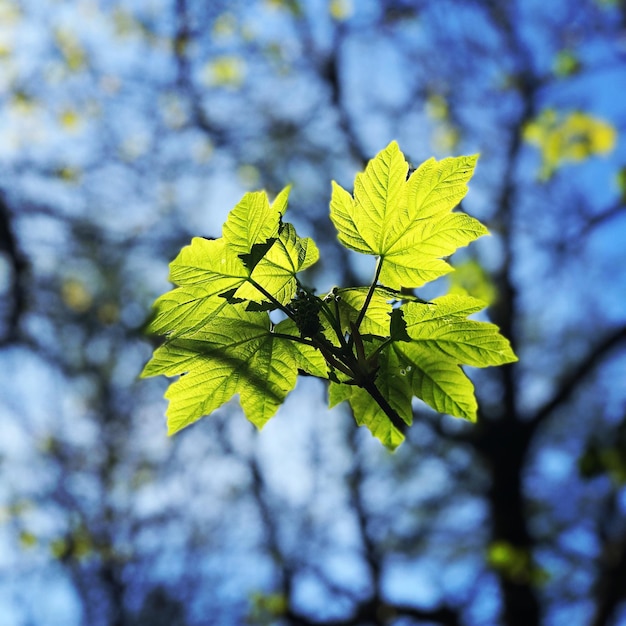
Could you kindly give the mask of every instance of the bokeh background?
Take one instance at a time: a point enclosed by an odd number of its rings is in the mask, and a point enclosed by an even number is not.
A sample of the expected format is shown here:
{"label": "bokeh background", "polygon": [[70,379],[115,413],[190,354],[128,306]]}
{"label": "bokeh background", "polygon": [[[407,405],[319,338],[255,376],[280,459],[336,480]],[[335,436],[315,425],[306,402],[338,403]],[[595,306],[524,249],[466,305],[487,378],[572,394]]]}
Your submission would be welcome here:
{"label": "bokeh background", "polygon": [[[619,0],[0,0],[0,626],[394,625],[625,626],[626,622],[626,1]],[[225,216],[246,190],[265,188],[271,196],[291,182],[290,221],[319,244],[322,259],[307,276],[317,288],[367,283],[371,266],[339,247],[328,214],[331,178],[351,190],[354,174],[393,138],[415,166],[428,157],[482,153],[463,209],[486,223],[492,234],[453,256],[456,272],[421,292],[426,297],[460,289],[490,302],[489,316],[512,341],[521,359],[513,366],[472,372],[481,409],[477,426],[439,415],[418,402],[407,440],[395,454],[388,453],[342,406],[328,411],[323,383],[306,377],[260,434],[245,419],[236,400],[172,438],[165,436],[165,379],[137,379],[155,344],[143,331],[153,299],[168,289],[168,263],[193,235],[219,236]]]}

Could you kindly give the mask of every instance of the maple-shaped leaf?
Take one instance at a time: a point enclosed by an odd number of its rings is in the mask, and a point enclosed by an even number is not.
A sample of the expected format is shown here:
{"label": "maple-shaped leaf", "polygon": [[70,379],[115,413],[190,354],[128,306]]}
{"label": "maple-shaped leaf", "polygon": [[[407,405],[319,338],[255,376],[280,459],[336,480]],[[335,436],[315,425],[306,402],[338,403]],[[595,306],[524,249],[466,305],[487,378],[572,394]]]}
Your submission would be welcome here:
{"label": "maple-shaped leaf", "polygon": [[449,272],[451,268],[443,258],[489,232],[480,222],[463,213],[451,211],[467,192],[467,183],[473,172],[477,156],[456,157],[437,162],[432,159],[424,163],[406,180],[408,165],[396,142],[392,142],[368,163],[364,172],[356,176],[353,196],[334,182],[331,199],[331,218],[337,229],[340,242],[355,251],[380,257],[382,266],[379,278],[381,283],[393,289],[404,287],[416,288]]}
{"label": "maple-shaped leaf", "polygon": [[[298,237],[292,224],[282,224],[281,218],[286,210],[289,188],[285,188],[277,197],[271,206],[264,192],[247,193],[230,213],[224,226],[225,236],[214,240],[197,237],[189,245],[184,247],[170,265],[170,280],[180,287],[161,296],[155,301],[153,318],[148,328],[150,332],[174,337],[188,335],[204,324],[210,323],[215,313],[223,307],[226,301],[232,304],[244,298],[265,308],[268,292],[283,305],[292,298],[296,289],[295,274],[316,262],[320,254],[312,239]],[[267,293],[260,291],[251,281],[256,281]]]}
{"label": "maple-shaped leaf", "polygon": [[[391,342],[382,349],[376,358],[377,372],[375,381],[376,387],[401,419],[410,425],[412,418],[411,397],[416,396],[438,412],[476,421],[477,404],[472,383],[460,366],[464,364],[479,367],[509,363],[517,360],[507,340],[500,334],[497,326],[487,322],[470,320],[466,317],[484,308],[484,303],[468,296],[447,295],[434,299],[431,303],[409,302],[391,312]],[[376,401],[363,389],[357,392],[349,385],[335,385],[330,396],[331,406],[343,400],[350,402],[357,423],[366,425],[386,446],[397,445],[402,435]],[[376,347],[376,341],[364,343]]]}
{"label": "maple-shaped leaf", "polygon": [[246,311],[242,305],[230,305],[213,318],[212,323],[198,330],[192,338],[177,338],[169,341],[157,349],[142,373],[143,377],[159,375],[180,376],[168,389],[165,395],[169,402],[167,413],[168,433],[173,434],[218,408],[238,393],[244,413],[249,420],[260,428],[271,418],[296,384],[297,364],[303,361],[294,348],[294,343],[271,332],[271,322],[267,313]]}
{"label": "maple-shaped leaf", "polygon": [[388,360],[387,374],[405,374],[410,382],[413,393],[437,411],[475,421],[477,407],[472,384],[459,365],[483,367],[513,362],[517,360],[508,341],[500,334],[497,326],[487,322],[470,320],[466,317],[483,309],[485,304],[477,299],[467,296],[449,294],[436,299],[427,304],[408,302],[392,312],[392,325],[399,340],[393,342],[380,358]]}

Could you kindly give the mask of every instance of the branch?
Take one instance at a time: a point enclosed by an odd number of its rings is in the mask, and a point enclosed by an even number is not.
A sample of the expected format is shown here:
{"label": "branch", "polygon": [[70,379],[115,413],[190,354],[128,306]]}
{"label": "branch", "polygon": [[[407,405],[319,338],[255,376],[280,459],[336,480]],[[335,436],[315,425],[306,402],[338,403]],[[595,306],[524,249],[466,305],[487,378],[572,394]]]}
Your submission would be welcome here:
{"label": "branch", "polygon": [[18,327],[20,318],[26,307],[26,290],[25,279],[28,266],[26,259],[19,248],[11,223],[11,215],[4,194],[0,191],[0,251],[5,252],[13,271],[13,277],[11,289],[11,306],[8,316],[8,326],[5,337],[0,339],[0,346],[7,344],[17,337]]}
{"label": "branch", "polygon": [[616,562],[609,569],[604,579],[607,588],[602,592],[597,611],[590,626],[606,626],[611,623],[611,619],[617,606],[622,600],[626,599],[626,595],[624,591],[626,587],[626,541],[622,542],[621,550],[615,557]]}
{"label": "branch", "polygon": [[617,607],[621,601],[626,600],[626,533],[620,540],[607,542],[602,560],[606,563],[601,571],[596,588],[597,597],[597,604],[595,614],[589,626],[607,626],[611,621]]}
{"label": "branch", "polygon": [[621,215],[626,214],[626,205],[623,200],[619,200],[616,204],[600,213],[589,218],[583,229],[581,234],[585,235],[597,227],[610,221]]}
{"label": "branch", "polygon": [[363,496],[363,487],[365,476],[362,451],[359,447],[356,429],[350,429],[347,436],[347,443],[352,453],[353,465],[346,477],[346,485],[348,490],[350,507],[354,513],[358,530],[363,546],[363,557],[368,567],[371,579],[371,594],[367,599],[357,604],[351,615],[342,618],[323,621],[301,614],[290,605],[284,617],[287,623],[294,626],[378,626],[394,623],[404,617],[445,626],[459,626],[460,620],[458,611],[448,606],[443,606],[431,609],[408,605],[385,602],[381,597],[382,560],[381,548],[373,537],[368,523],[369,519],[366,501]]}
{"label": "branch", "polygon": [[176,0],[175,11],[176,27],[174,37],[174,54],[177,67],[177,85],[180,90],[188,95],[191,108],[192,119],[197,128],[210,137],[216,147],[222,147],[228,144],[226,132],[210,121],[203,107],[201,96],[193,81],[191,65],[188,52],[192,37],[196,35],[189,26],[189,20],[187,0]]}
{"label": "branch", "polygon": [[290,624],[301,626],[361,626],[365,624],[378,625],[393,623],[400,618],[411,618],[430,623],[439,624],[443,626],[459,626],[460,622],[458,611],[446,606],[434,609],[424,609],[407,605],[395,605],[376,600],[361,604],[352,616],[343,619],[320,621],[308,618],[295,612],[290,609],[285,616]]}
{"label": "branch", "polygon": [[617,346],[621,342],[626,341],[626,325],[606,337],[587,354],[587,355],[562,382],[559,388],[550,400],[543,405],[535,414],[531,420],[531,427],[533,431],[550,416],[553,411],[566,402],[584,379],[601,363],[603,358]]}
{"label": "branch", "polygon": [[340,60],[342,45],[346,35],[347,24],[342,22],[335,25],[332,35],[332,42],[328,53],[318,52],[315,48],[315,44],[311,25],[306,18],[298,22],[300,36],[309,51],[309,58],[318,58],[313,63],[313,69],[321,80],[327,85],[329,92],[330,104],[336,112],[339,128],[346,142],[351,158],[364,165],[369,157],[361,145],[356,126],[345,103],[340,64]]}
{"label": "branch", "polygon": [[379,257],[377,261],[375,273],[366,296],[364,303],[359,313],[355,323],[355,327],[358,332],[359,327],[366,314],[367,310],[377,286],[379,277],[382,269],[383,259],[382,257]]}

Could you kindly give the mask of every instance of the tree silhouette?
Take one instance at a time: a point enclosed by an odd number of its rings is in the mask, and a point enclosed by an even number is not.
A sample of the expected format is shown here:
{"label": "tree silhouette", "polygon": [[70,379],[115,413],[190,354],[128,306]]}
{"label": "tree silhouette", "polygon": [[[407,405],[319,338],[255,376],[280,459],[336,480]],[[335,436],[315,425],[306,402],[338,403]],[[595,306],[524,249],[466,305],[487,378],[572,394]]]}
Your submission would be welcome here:
{"label": "tree silhouette", "polygon": [[[624,202],[623,101],[625,4],[606,0],[523,2],[468,1],[302,2],[295,0],[29,3],[5,0],[0,7],[10,33],[0,47],[3,146],[0,153],[0,329],[3,502],[3,612],[16,624],[154,624],[158,618],[181,624],[507,624],[618,625],[626,620],[625,426]],[[152,300],[167,289],[167,263],[193,234],[216,238],[227,212],[246,189],[265,188],[271,195],[292,182],[292,220],[321,246],[315,283],[360,285],[368,271],[338,246],[327,213],[330,178],[349,188],[355,171],[393,138],[415,165],[431,155],[482,153],[466,209],[487,224],[493,236],[459,259],[450,286],[476,294],[495,294],[487,314],[514,343],[521,362],[498,371],[474,372],[481,411],[476,427],[414,405],[414,425],[401,449],[391,457],[340,410],[326,411],[323,386],[307,380],[260,436],[252,430],[234,405],[169,440],[165,438],[163,384],[135,380],[153,347],[142,333]]]}

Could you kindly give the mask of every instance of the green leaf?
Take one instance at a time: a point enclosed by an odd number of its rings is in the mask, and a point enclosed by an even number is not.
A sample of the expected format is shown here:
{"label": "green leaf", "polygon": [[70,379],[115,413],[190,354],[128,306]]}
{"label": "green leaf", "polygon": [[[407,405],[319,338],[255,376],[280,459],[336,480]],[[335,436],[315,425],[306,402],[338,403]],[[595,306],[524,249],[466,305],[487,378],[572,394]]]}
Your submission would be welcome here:
{"label": "green leaf", "polygon": [[351,386],[344,384],[331,381],[328,388],[329,408],[333,408],[342,402],[348,400],[351,395]]}
{"label": "green leaf", "polygon": [[170,338],[191,335],[203,326],[209,323],[227,307],[233,306],[226,298],[215,298],[215,294],[211,285],[200,284],[187,287],[180,287],[160,296],[155,302],[153,318],[150,323],[147,330],[152,333],[166,335]]}
{"label": "green leaf", "polygon": [[250,253],[246,254],[238,254],[239,257],[248,271],[252,272],[257,265],[263,258],[276,241],[276,238],[271,238],[262,243],[252,244]]}
{"label": "green leaf", "polygon": [[[385,337],[389,336],[389,330],[390,320],[389,315],[392,309],[388,292],[379,288],[375,289],[365,316],[362,321],[359,330],[362,335],[369,334]],[[368,291],[367,287],[337,289],[341,328],[345,332],[350,330],[350,322],[356,322],[360,311],[364,304]]]}
{"label": "green leaf", "polygon": [[224,240],[236,254],[246,255],[251,252],[253,245],[264,243],[278,236],[282,217],[286,211],[289,188],[285,188],[277,197],[271,207],[265,191],[250,192],[246,193],[238,204],[231,210],[223,227],[223,236]]}
{"label": "green leaf", "polygon": [[486,304],[469,296],[449,294],[433,300],[433,304],[425,305],[411,302],[403,305],[400,309],[403,313],[407,333],[411,339],[429,350],[435,357],[439,354],[453,359],[458,363],[479,367],[499,365],[518,361],[509,343],[500,333],[496,325],[485,322],[468,320],[466,317],[481,310]]}
{"label": "green leaf", "polygon": [[194,237],[190,245],[184,247],[179,254],[170,264],[170,280],[174,283],[181,286],[205,284],[212,295],[217,295],[239,286],[246,280],[248,274],[241,260],[237,256],[233,255],[223,238],[212,240]]}
{"label": "green leaf", "polygon": [[[296,362],[298,368],[310,375],[322,378],[328,378],[328,366],[323,356],[319,350],[310,345],[305,344],[299,341],[294,341],[289,345],[293,351]],[[290,319],[286,319],[277,324],[274,330],[275,333],[279,333],[299,338],[300,334],[299,330],[295,323]]]}
{"label": "green leaf", "polygon": [[297,376],[297,358],[291,341],[276,336],[270,330],[270,321],[267,313],[248,312],[241,306],[230,305],[212,320],[212,324],[199,329],[191,339],[180,338],[169,341],[157,349],[141,375],[145,377],[163,374],[170,376],[180,375],[179,379],[170,385],[165,395],[170,401],[167,413],[169,434],[173,434],[220,407],[238,393],[246,417],[260,428],[270,419],[295,385]]}
{"label": "green leaf", "polygon": [[[163,295],[155,303],[154,317],[149,327],[149,332],[179,336],[192,332],[200,325],[210,322],[218,304],[211,300],[221,295],[232,304],[243,298],[258,303],[268,302],[266,296],[249,282],[250,276],[282,303],[288,302],[295,293],[296,285],[295,274],[313,264],[320,255],[312,239],[299,238],[290,224],[282,225],[281,216],[286,209],[289,187],[279,194],[271,207],[264,192],[249,194],[231,211],[224,227],[227,236],[214,240],[195,237],[189,246],[185,246],[170,266],[170,280],[182,288]],[[262,238],[280,231],[278,236],[255,242],[255,238]],[[239,234],[245,243],[236,239]]]}
{"label": "green leaf", "polygon": [[478,155],[451,157],[438,161],[433,158],[428,159],[414,171],[407,183],[407,201],[410,205],[412,214],[418,219],[423,219],[451,211],[465,196],[468,190],[467,185],[473,174],[478,159]]}
{"label": "green leaf", "polygon": [[[306,269],[315,263],[319,257],[319,251],[311,238],[300,238],[292,225],[287,223],[283,228],[278,238],[252,271],[250,278],[260,285],[282,304],[288,303],[295,295],[297,287],[296,274]],[[235,296],[256,301],[264,297],[252,283],[245,283],[237,292]]]}
{"label": "green leaf", "polygon": [[462,213],[449,213],[467,192],[467,183],[473,172],[477,156],[449,158],[439,162],[431,159],[425,163],[406,180],[408,166],[396,143],[392,143],[367,164],[364,174],[358,174],[355,180],[354,198],[334,182],[331,203],[331,218],[337,229],[339,240],[346,246],[358,252],[379,256],[383,261],[380,282],[389,288],[418,287],[452,270],[443,258],[488,232],[480,222]]}
{"label": "green leaf", "polygon": [[462,417],[472,421],[476,420],[477,405],[473,385],[458,364],[449,359],[444,358],[421,345],[414,343],[393,343],[390,349],[389,360],[396,358],[401,371],[405,371],[410,380],[411,387],[413,394],[437,411],[457,417]]}
{"label": "green leaf", "polygon": [[[465,295],[447,295],[428,303],[407,291],[452,270],[444,258],[488,231],[476,220],[453,209],[466,194],[477,156],[425,161],[407,180],[408,164],[394,141],[355,178],[354,197],[334,183],[330,212],[341,242],[353,250],[380,258],[370,287],[335,288],[322,299],[300,283],[297,274],[315,264],[320,254],[312,239],[299,237],[291,224],[283,222],[290,188],[283,189],[271,206],[265,192],[247,193],[228,215],[221,239],[194,238],[170,264],[170,278],[177,288],[157,299],[149,330],[167,337],[144,369],[142,376],[166,375],[180,377],[168,387],[168,431],[172,434],[218,408],[238,393],[246,417],[260,428],[267,422],[295,385],[298,372],[329,379],[329,406],[348,400],[358,425],[364,425],[391,450],[403,441],[403,422],[410,426],[413,417],[412,398],[416,396],[438,411],[475,421],[477,408],[472,384],[461,368],[462,364],[481,367],[512,362],[517,358],[494,324],[467,319],[483,308],[485,303]],[[279,309],[289,318],[273,325],[267,312]]]}

